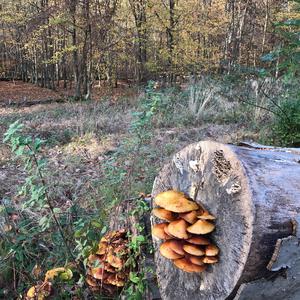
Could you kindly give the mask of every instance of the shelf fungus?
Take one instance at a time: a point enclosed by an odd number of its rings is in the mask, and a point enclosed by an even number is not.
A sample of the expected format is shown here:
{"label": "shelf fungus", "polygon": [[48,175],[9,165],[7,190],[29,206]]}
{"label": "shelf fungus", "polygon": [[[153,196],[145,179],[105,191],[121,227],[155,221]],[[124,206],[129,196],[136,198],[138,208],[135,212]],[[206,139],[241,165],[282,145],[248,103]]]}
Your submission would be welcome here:
{"label": "shelf fungus", "polygon": [[[86,281],[92,291],[107,296],[113,296],[118,292],[118,288],[123,287],[126,283],[128,278],[129,272],[126,262],[128,258],[129,251],[128,246],[128,241],[124,230],[108,232],[100,241],[96,253],[89,255],[87,264],[88,268],[86,277]],[[159,232],[164,232],[162,228]]]}
{"label": "shelf fungus", "polygon": [[194,201],[187,197],[182,192],[171,190],[160,193],[155,197],[154,202],[158,207],[152,209],[152,214],[157,218],[165,222],[152,226],[152,235],[164,241],[159,248],[160,254],[166,258],[172,260],[175,266],[183,271],[190,273],[204,272],[207,266],[218,262],[219,248],[211,243],[209,236],[215,229],[214,221],[216,217]]}

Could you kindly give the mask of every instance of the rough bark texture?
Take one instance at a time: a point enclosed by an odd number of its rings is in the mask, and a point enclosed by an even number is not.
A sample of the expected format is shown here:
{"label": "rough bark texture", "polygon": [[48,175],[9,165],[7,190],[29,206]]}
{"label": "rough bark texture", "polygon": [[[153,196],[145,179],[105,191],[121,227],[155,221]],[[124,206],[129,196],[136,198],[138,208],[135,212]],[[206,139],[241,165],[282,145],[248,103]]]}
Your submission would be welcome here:
{"label": "rough bark texture", "polygon": [[[299,195],[300,187],[300,153],[295,149],[278,149],[255,145],[244,144],[244,148],[207,141],[190,145],[175,155],[172,161],[164,167],[156,179],[153,189],[153,196],[165,190],[174,189],[182,191],[205,207],[217,217],[213,240],[221,249],[220,262],[201,274],[193,274],[185,273],[175,268],[171,262],[160,255],[158,249],[161,242],[153,237],[158,280],[162,299],[226,299],[241,284],[265,276],[269,272],[266,267],[272,255],[277,239],[293,235],[293,225],[292,220],[300,211]],[[159,223],[158,219],[153,219],[152,223]]]}
{"label": "rough bark texture", "polygon": [[291,236],[282,239],[278,239],[276,245],[271,261],[269,262],[268,269],[276,273],[272,280],[261,279],[250,283],[242,284],[240,287],[234,300],[252,300],[255,295],[255,300],[261,300],[270,299],[275,300],[279,299],[292,300],[296,300],[300,299],[300,247],[299,240],[300,236],[299,231],[299,217],[296,223],[297,229],[296,236]]}

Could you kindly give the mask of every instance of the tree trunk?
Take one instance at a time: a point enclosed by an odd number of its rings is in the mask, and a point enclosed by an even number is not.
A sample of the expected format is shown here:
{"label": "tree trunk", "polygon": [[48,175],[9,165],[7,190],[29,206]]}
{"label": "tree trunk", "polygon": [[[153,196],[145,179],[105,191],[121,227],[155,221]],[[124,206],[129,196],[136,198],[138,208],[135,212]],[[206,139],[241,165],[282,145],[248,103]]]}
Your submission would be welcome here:
{"label": "tree trunk", "polygon": [[135,23],[137,31],[137,36],[138,40],[137,42],[138,46],[137,55],[137,64],[138,74],[137,78],[138,82],[143,82],[146,78],[145,69],[145,65],[147,61],[147,51],[146,53],[147,45],[147,32],[146,27],[147,23],[146,12],[147,1],[143,0],[130,0],[129,2],[132,10],[135,21]]}
{"label": "tree trunk", "polygon": [[293,235],[293,220],[300,211],[299,193],[300,189],[300,150],[275,148],[260,145],[256,146],[245,144],[241,147],[230,145],[225,145],[210,141],[206,141],[190,145],[175,155],[172,161],[164,167],[155,181],[153,189],[153,196],[170,189],[176,189],[184,192],[190,197],[201,204],[217,217],[215,230],[212,235],[214,243],[220,247],[220,261],[200,275],[185,273],[175,268],[171,262],[160,255],[158,249],[160,241],[153,237],[158,280],[162,299],[227,299],[241,284],[270,274],[266,267],[272,255],[277,239]]}
{"label": "tree trunk", "polygon": [[76,19],[77,3],[78,5],[77,0],[70,0],[69,5],[69,9],[72,21],[72,28],[71,32],[72,40],[72,46],[74,47],[73,54],[73,67],[74,77],[75,93],[74,97],[76,100],[80,99],[82,95],[81,92],[81,80],[80,71],[78,50],[77,39],[77,24]]}
{"label": "tree trunk", "polygon": [[173,59],[174,41],[175,13],[175,0],[169,0],[169,25],[167,28],[167,38],[168,56],[169,75],[169,79],[171,83],[173,80],[173,69],[172,71],[173,63]]}

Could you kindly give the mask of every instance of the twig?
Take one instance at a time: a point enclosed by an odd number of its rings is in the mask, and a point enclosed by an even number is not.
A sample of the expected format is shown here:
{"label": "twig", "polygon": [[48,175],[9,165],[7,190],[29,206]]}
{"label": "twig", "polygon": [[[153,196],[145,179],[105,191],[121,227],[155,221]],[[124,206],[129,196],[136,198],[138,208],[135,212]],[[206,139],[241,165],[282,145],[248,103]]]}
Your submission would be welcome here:
{"label": "twig", "polygon": [[266,98],[267,98],[271,101],[273,105],[277,107],[277,108],[283,113],[281,114],[285,116],[287,120],[291,121],[290,119],[280,105],[279,105],[269,96],[265,93],[266,92],[262,90],[262,92]]}
{"label": "twig", "polygon": [[[75,260],[75,259],[72,252],[71,251],[64,233],[60,223],[59,222],[55,214],[53,205],[52,204],[48,191],[48,187],[44,178],[39,167],[38,161],[36,155],[34,154],[32,156],[34,160],[40,178],[43,186],[45,189],[45,196],[51,215],[55,222],[59,231],[68,254],[69,254],[72,259]],[[27,145],[27,146],[32,153],[34,153],[32,149],[30,145]]]}
{"label": "twig", "polygon": [[257,107],[265,110],[274,114],[274,115],[281,116],[281,115],[274,111],[273,111],[266,107],[258,105],[258,104],[246,101],[241,98],[242,97],[237,96],[238,99],[242,102],[246,104],[251,105],[255,107]]}

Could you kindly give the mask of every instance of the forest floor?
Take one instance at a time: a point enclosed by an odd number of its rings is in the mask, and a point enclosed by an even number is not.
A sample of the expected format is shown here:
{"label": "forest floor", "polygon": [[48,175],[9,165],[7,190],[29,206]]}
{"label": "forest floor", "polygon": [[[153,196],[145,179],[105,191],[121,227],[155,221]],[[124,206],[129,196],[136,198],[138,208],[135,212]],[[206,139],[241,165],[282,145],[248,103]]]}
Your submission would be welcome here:
{"label": "forest floor", "polygon": [[[63,88],[63,82],[59,82],[56,86],[55,91],[46,88],[42,88],[32,84],[19,81],[0,81],[0,106],[10,105],[12,104],[22,106],[29,106],[34,104],[43,103],[67,100],[73,93],[73,86],[67,83],[67,88]],[[104,97],[109,97],[111,102],[117,101],[121,97],[125,97],[134,96],[135,90],[134,88],[130,88],[128,84],[124,82],[120,81],[117,88],[110,89],[108,86],[101,82],[94,86],[92,94],[92,99],[101,99]]]}
{"label": "forest floor", "polygon": [[[123,94],[118,91],[112,92],[100,101],[76,102],[66,101],[62,103],[43,103],[43,100],[56,99],[61,99],[59,93],[37,87],[29,84],[0,82],[0,102],[9,100],[22,101],[26,98],[32,101],[38,101],[36,105],[26,106],[19,106],[6,104],[0,107],[0,199],[8,198],[17,200],[16,191],[24,181],[26,175],[20,162],[13,157],[8,146],[3,144],[3,135],[11,123],[19,119],[25,126],[26,134],[47,140],[47,144],[43,151],[43,155],[47,158],[49,169],[48,179],[54,188],[57,199],[62,200],[61,205],[68,205],[71,199],[80,198],[82,203],[89,202],[93,198],[96,202],[107,195],[107,191],[103,194],[103,189],[105,178],[104,166],[120,149],[125,140],[129,144],[132,137],[129,129],[133,117],[132,113],[138,110],[139,94],[128,90],[123,90]],[[141,189],[135,192],[145,192],[150,193],[153,179],[166,160],[171,157],[174,153],[190,143],[208,139],[228,143],[257,138],[257,133],[246,125],[235,122],[218,123],[206,122],[190,122],[190,116],[183,123],[175,119],[166,124],[160,120],[152,130],[152,136],[147,145],[146,152],[139,154],[140,164],[153,164],[152,174],[143,174],[143,168],[133,174],[129,169],[132,164],[136,163],[136,159],[128,153],[124,153],[122,161],[116,162],[116,166],[132,175],[134,184],[140,181],[136,188]],[[123,96],[112,97],[118,93]]]}
{"label": "forest floor", "polygon": [[[259,130],[235,116],[245,116],[244,111],[238,111],[229,102],[228,107],[233,111],[228,115],[212,110],[214,120],[206,110],[206,119],[197,119],[188,107],[189,95],[184,89],[176,90],[158,91],[141,88],[120,88],[108,92],[102,91],[103,95],[92,101],[74,101],[55,92],[28,84],[18,83],[0,83],[1,94],[0,107],[0,207],[12,207],[18,217],[22,216],[21,221],[29,222],[30,227],[39,232],[41,220],[46,219],[45,210],[24,206],[28,199],[18,193],[30,175],[24,169],[24,161],[12,154],[10,147],[3,143],[4,134],[12,123],[18,120],[24,125],[22,135],[41,138],[46,141],[40,154],[46,161],[46,167],[43,171],[43,177],[46,183],[53,206],[61,212],[59,216],[66,229],[72,230],[72,246],[76,255],[83,255],[77,245],[81,237],[73,241],[73,236],[83,224],[91,224],[89,220],[96,220],[105,230],[112,207],[121,200],[136,198],[142,193],[149,194],[156,176],[163,165],[178,151],[189,144],[202,140],[214,140],[226,143],[233,143],[243,140],[258,140]],[[26,230],[17,235],[22,245],[19,252],[27,254],[36,251],[35,244],[32,240],[38,239],[53,249],[51,252],[40,252],[39,256],[34,258],[33,265],[24,262],[19,269],[31,272],[35,260],[46,268],[53,268],[63,264],[66,259],[62,244],[53,242],[58,230],[52,226],[53,230],[43,230],[41,234],[32,233],[30,239]],[[12,283],[4,275],[13,278],[6,263],[4,270],[0,275],[0,287],[4,286],[10,291],[14,291],[13,287],[6,286],[7,282]],[[27,284],[19,289],[23,292],[30,287],[26,279],[22,279]],[[95,227],[97,231],[87,231],[90,235],[94,232],[99,239],[99,227]],[[5,218],[0,220],[0,230],[5,228]],[[82,237],[83,243],[87,242],[87,238]]]}

